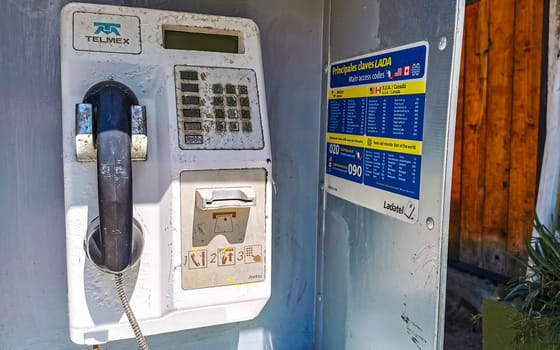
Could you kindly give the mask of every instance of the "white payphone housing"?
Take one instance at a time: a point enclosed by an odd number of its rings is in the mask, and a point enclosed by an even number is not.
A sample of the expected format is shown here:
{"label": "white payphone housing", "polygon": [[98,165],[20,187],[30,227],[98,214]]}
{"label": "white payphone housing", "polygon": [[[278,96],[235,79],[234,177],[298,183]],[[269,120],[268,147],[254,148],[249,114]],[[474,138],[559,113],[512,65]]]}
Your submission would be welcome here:
{"label": "white payphone housing", "polygon": [[[134,336],[114,290],[113,276],[96,263],[90,244],[106,244],[93,237],[99,226],[98,180],[98,176],[117,182],[124,179],[132,188],[132,226],[135,234],[127,256],[139,257],[138,261],[126,260],[125,291],[142,330],[146,335],[251,319],[257,316],[269,298],[271,289],[271,159],[263,74],[258,28],[251,20],[197,14],[112,6],[73,3],[65,6],[61,13],[61,58],[64,176],[70,337],[77,344],[95,344]],[[124,130],[128,130],[132,173],[127,172],[118,159],[111,164],[98,164],[102,128],[96,118],[101,109],[92,96],[99,81],[126,92],[128,100]],[[113,233],[120,239],[122,232],[112,228]],[[118,220],[121,212],[112,212]]]}

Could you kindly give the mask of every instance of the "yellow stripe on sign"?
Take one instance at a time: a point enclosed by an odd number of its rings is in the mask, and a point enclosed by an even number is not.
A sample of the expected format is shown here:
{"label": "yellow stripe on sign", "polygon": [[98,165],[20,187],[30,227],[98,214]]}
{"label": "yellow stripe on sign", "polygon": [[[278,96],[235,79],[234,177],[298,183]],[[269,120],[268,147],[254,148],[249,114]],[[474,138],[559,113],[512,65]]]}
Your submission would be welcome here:
{"label": "yellow stripe on sign", "polygon": [[360,147],[365,147],[365,142],[366,136],[350,135],[346,134],[328,133],[327,136],[327,142],[332,143],[349,146]]}
{"label": "yellow stripe on sign", "polygon": [[327,133],[327,142],[342,145],[348,146],[361,147],[370,149],[387,151],[406,154],[417,155],[422,155],[422,141],[407,140],[387,138],[352,135],[332,133]]}
{"label": "yellow stripe on sign", "polygon": [[338,99],[357,98],[372,97],[395,96],[400,95],[421,94],[425,93],[425,81],[413,81],[411,82],[405,81],[400,82],[379,84],[363,86],[343,88],[330,89],[328,96],[329,100]]}
{"label": "yellow stripe on sign", "polygon": [[386,138],[376,137],[366,137],[366,143],[365,148],[379,150],[394,152],[415,155],[422,155],[422,141],[407,140]]}

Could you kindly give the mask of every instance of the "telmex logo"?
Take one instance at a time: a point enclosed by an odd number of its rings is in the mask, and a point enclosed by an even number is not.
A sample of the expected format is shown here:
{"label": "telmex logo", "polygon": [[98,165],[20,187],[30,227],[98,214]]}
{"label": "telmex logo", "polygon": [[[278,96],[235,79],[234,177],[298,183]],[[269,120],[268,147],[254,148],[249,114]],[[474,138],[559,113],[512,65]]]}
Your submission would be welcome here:
{"label": "telmex logo", "polygon": [[113,33],[117,36],[120,36],[120,33],[118,29],[119,27],[120,29],[121,25],[117,23],[116,23],[95,22],[92,24],[97,27],[97,28],[94,34],[96,35],[102,33],[108,35],[112,33]]}
{"label": "telmex logo", "polygon": [[[88,42],[92,42],[104,44],[109,44],[130,45],[130,38],[122,38],[119,29],[122,25],[118,23],[97,22],[93,22],[94,27],[96,27],[94,35],[86,35],[85,37]],[[98,35],[103,34],[105,35]]]}

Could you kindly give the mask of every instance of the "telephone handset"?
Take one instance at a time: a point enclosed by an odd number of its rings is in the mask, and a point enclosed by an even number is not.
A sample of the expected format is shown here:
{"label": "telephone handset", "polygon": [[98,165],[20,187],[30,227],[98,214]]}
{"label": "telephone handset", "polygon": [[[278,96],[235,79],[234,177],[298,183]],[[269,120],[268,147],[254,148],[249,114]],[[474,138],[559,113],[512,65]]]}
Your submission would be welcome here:
{"label": "telephone handset", "polygon": [[93,142],[96,150],[99,218],[98,223],[86,240],[86,252],[92,262],[101,270],[115,275],[116,290],[141,350],[148,350],[147,344],[130,306],[124,290],[122,273],[132,267],[139,259],[142,246],[138,231],[134,229],[133,218],[132,171],[131,144],[133,111],[139,103],[133,91],[121,82],[107,80],[94,85],[85,94],[81,108],[91,112]]}
{"label": "telephone handset", "polygon": [[133,221],[132,210],[131,128],[131,106],[138,105],[138,101],[134,93],[124,84],[114,81],[103,81],[93,86],[86,92],[83,102],[92,106],[93,118],[95,131],[93,135],[97,151],[97,170],[98,192],[99,222],[98,234],[93,236],[89,244],[90,249],[89,254],[93,262],[103,270],[113,273],[121,273],[131,265]]}

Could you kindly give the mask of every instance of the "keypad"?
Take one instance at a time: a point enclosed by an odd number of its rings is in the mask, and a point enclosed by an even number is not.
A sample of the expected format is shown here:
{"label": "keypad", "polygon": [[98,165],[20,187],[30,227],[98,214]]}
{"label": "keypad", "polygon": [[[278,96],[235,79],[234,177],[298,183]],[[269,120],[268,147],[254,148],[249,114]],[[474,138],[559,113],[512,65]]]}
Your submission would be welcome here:
{"label": "keypad", "polygon": [[258,107],[255,72],[247,69],[237,69],[233,70],[224,68],[176,66],[175,71],[176,87],[178,110],[179,146],[183,149],[221,149],[225,148],[240,149],[259,149],[263,147],[262,130],[256,126],[260,121],[260,115]]}
{"label": "keypad", "polygon": [[179,72],[180,82],[179,80],[180,96],[181,94],[180,102],[182,105],[180,109],[180,114],[184,119],[184,121],[178,125],[183,130],[179,134],[184,133],[184,144],[189,145],[200,145],[204,143],[204,136],[201,134],[203,129],[202,124],[200,88],[199,77],[199,72],[195,70],[183,70]]}

